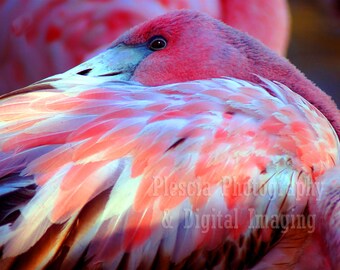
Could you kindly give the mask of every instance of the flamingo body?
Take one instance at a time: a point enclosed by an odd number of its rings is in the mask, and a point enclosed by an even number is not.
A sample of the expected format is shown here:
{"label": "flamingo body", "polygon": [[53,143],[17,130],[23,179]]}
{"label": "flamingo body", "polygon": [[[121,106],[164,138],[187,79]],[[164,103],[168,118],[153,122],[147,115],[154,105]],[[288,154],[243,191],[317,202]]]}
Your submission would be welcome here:
{"label": "flamingo body", "polygon": [[[80,268],[101,269],[143,268],[182,269],[227,269],[300,268],[314,266],[335,269],[339,264],[337,253],[338,233],[332,226],[338,222],[338,185],[339,145],[337,110],[329,99],[323,103],[315,99],[315,93],[320,93],[319,99],[327,97],[290,64],[250,37],[197,12],[182,11],[167,14],[138,26],[120,37],[104,52],[68,71],[5,95],[0,100],[0,262],[4,269]],[[188,34],[190,29],[196,32],[197,46],[192,46],[192,40]],[[202,51],[211,52],[209,58],[200,58]],[[190,57],[192,66],[183,65]],[[313,259],[306,260],[304,253]]]}

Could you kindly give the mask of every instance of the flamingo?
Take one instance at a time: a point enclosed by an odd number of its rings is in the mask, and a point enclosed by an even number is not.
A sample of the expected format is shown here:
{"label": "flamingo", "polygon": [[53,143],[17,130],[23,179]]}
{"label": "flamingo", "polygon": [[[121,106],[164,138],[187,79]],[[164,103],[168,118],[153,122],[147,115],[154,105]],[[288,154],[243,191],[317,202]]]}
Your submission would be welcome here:
{"label": "flamingo", "polygon": [[177,11],[160,16],[133,28],[115,40],[109,48],[91,59],[65,72],[2,96],[0,100],[0,225],[1,269],[124,269],[280,269],[294,268],[335,269],[339,266],[339,178],[339,111],[329,97],[319,89],[291,64],[255,39],[208,16],[194,11]]}
{"label": "flamingo", "polygon": [[0,2],[0,16],[2,20],[2,25],[0,31],[0,71],[2,75],[0,81],[0,93],[22,87],[48,76],[63,72],[87,59],[101,48],[105,48],[117,37],[132,26],[170,10],[179,9],[193,9],[202,11],[223,20],[229,24],[256,37],[280,54],[286,53],[289,33],[289,13],[286,0],[269,1],[265,0],[242,1],[228,0],[202,0],[198,1],[186,0],[165,1],[137,0],[94,1],[90,0],[47,0],[43,1],[27,0],[8,0]]}

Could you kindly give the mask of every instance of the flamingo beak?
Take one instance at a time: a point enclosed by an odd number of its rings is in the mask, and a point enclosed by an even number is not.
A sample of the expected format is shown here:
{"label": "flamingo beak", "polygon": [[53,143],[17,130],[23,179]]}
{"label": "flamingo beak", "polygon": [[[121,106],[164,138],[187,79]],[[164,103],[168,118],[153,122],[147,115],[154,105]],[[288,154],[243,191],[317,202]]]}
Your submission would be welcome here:
{"label": "flamingo beak", "polygon": [[144,45],[130,46],[121,43],[117,45],[109,48],[103,52],[98,55],[79,65],[69,70],[64,74],[74,75],[76,74],[86,76],[97,77],[108,76],[112,76],[114,80],[130,80],[136,68],[141,61],[150,54],[153,52]]}

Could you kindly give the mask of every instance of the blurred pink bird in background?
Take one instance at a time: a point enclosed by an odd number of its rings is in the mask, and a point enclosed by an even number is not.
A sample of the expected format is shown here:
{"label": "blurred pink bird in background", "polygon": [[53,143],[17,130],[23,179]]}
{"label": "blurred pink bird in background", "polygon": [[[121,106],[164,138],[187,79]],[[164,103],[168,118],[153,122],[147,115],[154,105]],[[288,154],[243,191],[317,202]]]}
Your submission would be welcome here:
{"label": "blurred pink bird in background", "polygon": [[253,38],[210,17],[194,11],[177,11],[161,16],[136,27],[125,33],[98,55],[64,73],[46,79],[3,96],[0,100],[0,262],[3,269],[283,269],[338,269],[340,261],[339,209],[340,129],[339,111],[333,101],[284,58],[275,53]]}
{"label": "blurred pink bird in background", "polygon": [[17,0],[0,1],[0,16],[1,20],[0,39],[0,93],[22,87],[38,80],[57,73],[63,72],[89,58],[97,50],[106,46],[122,33],[131,27],[141,22],[171,10],[178,9],[192,9],[202,11],[216,18],[221,19],[228,24],[252,35],[277,52],[283,55],[287,49],[289,34],[289,11],[285,0],[277,0],[273,1],[263,0],[242,1],[236,0],[177,0],[173,1],[161,0],[156,1],[146,0],[103,0],[99,1],[87,0],[51,0],[41,1],[29,0],[25,1]]}

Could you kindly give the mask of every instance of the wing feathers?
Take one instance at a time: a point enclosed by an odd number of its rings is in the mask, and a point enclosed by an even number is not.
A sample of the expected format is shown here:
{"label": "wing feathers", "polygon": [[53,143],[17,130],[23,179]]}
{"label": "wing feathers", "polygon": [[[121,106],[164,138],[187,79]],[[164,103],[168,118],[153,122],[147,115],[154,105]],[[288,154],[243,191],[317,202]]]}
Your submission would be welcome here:
{"label": "wing feathers", "polygon": [[[4,97],[0,101],[0,131],[0,202],[7,200],[1,207],[0,245],[2,249],[2,259],[10,268],[27,266],[72,268],[77,266],[110,268],[123,267],[128,268],[166,266],[179,268],[186,267],[252,267],[283,237],[284,225],[276,227],[271,226],[272,217],[283,217],[291,224],[290,214],[303,213],[307,205],[309,188],[316,178],[339,161],[339,142],[328,121],[312,107],[285,87],[263,79],[263,86],[228,78],[155,87],[148,87],[120,82],[112,82],[107,78],[89,78],[83,75],[72,78],[56,78]],[[297,196],[299,187],[305,189],[307,195]],[[261,220],[262,216],[271,218]]]}

